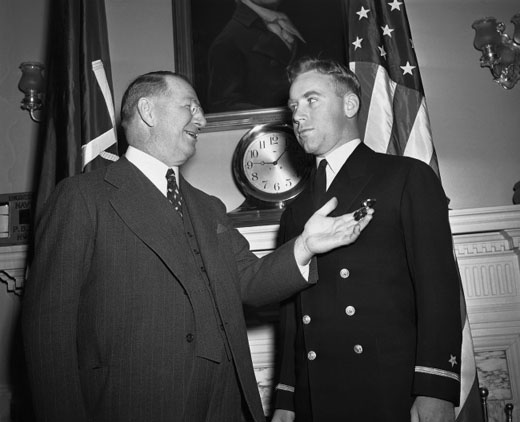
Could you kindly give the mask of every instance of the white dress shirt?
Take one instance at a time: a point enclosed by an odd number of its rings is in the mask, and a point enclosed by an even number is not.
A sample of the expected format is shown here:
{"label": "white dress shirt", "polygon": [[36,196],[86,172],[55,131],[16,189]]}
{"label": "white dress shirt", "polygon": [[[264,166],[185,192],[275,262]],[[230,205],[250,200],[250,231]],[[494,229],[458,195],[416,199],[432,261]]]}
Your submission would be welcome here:
{"label": "white dress shirt", "polygon": [[336,175],[340,170],[355,149],[361,142],[359,138],[348,142],[333,150],[323,156],[316,157],[316,166],[318,166],[322,159],[327,159],[326,174],[326,189],[329,188]]}
{"label": "white dress shirt", "polygon": [[167,194],[167,185],[166,174],[168,169],[171,168],[174,170],[178,186],[179,184],[179,170],[177,166],[169,167],[159,160],[144,152],[132,146],[129,146],[124,156],[141,171],[160,191],[166,198]]}

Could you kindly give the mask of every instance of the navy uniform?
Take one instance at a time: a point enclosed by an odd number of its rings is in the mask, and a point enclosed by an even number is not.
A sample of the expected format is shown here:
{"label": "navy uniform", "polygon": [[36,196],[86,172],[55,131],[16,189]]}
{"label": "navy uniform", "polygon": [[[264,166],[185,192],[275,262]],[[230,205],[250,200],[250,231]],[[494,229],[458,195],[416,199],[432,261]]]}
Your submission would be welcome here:
{"label": "navy uniform", "polygon": [[[440,398],[458,405],[460,384],[461,321],[459,280],[453,252],[446,197],[438,179],[429,166],[415,159],[378,154],[360,142],[344,164],[340,164],[322,202],[336,196],[340,202],[333,215],[354,212],[366,198],[376,198],[374,219],[355,243],[317,257],[319,282],[282,305],[280,351],[281,369],[274,407],[295,411],[298,422],[347,421],[395,422],[409,421],[411,405],[417,395]],[[286,210],[281,219],[280,242],[287,241],[301,232],[305,223],[314,210],[312,187],[308,187]]]}

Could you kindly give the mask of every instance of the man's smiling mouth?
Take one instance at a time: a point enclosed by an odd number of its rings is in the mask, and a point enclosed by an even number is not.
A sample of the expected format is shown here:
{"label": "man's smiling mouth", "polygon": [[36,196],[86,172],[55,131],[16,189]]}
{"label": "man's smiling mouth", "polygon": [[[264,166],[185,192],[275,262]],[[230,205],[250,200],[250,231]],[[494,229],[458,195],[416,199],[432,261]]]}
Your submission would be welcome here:
{"label": "man's smiling mouth", "polygon": [[198,133],[196,132],[191,131],[187,130],[185,130],[185,134],[186,133],[190,136],[195,139],[197,139],[198,135]]}

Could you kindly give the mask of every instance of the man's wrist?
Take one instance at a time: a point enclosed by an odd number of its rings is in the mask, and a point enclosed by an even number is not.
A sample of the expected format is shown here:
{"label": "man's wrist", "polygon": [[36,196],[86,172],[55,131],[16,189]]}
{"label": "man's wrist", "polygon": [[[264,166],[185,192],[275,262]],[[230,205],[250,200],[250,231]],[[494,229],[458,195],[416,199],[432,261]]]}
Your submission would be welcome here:
{"label": "man's wrist", "polygon": [[303,266],[307,266],[314,255],[309,249],[303,235],[299,235],[296,239],[294,245],[294,253],[295,259],[298,265]]}

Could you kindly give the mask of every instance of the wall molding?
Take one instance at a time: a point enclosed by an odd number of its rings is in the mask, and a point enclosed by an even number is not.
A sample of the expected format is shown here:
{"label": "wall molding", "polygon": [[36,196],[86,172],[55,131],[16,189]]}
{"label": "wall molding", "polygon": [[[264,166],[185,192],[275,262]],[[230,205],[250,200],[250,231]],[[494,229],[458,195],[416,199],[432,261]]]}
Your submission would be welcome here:
{"label": "wall molding", "polygon": [[6,286],[7,292],[18,295],[22,295],[25,281],[26,269],[27,245],[17,245],[13,246],[4,246],[0,247],[0,288],[2,284]]}

